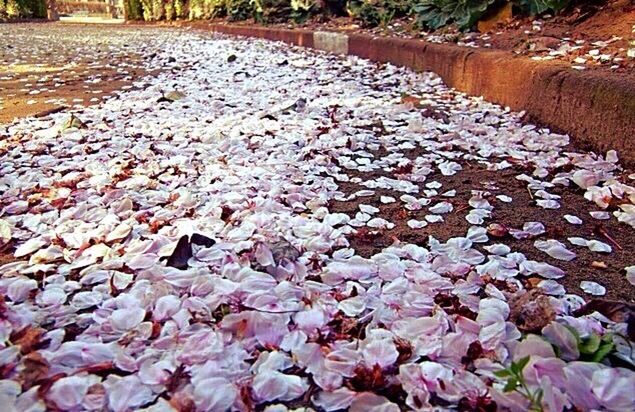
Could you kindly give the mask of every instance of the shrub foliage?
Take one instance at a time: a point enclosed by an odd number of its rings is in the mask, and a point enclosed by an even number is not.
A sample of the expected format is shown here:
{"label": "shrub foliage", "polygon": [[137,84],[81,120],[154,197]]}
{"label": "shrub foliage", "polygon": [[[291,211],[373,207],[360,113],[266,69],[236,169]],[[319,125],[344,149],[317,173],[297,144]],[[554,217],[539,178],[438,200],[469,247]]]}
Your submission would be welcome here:
{"label": "shrub foliage", "polygon": [[[350,16],[365,27],[386,26],[395,18],[409,16],[413,18],[420,29],[433,30],[453,25],[464,31],[474,27],[477,21],[504,4],[508,1],[512,3],[516,10],[528,15],[539,15],[545,13],[556,13],[566,8],[574,0],[124,0],[124,5],[128,19],[149,21],[187,19],[211,19],[223,17],[231,21],[241,21],[251,19],[258,23],[267,24],[290,21],[302,23],[314,16]],[[27,18],[46,18],[46,0],[0,0],[0,20]]]}
{"label": "shrub foliage", "polygon": [[36,18],[46,18],[47,15],[46,0],[0,0],[0,21],[4,20]]}
{"label": "shrub foliage", "polygon": [[455,24],[462,29],[469,29],[485,14],[496,0],[420,0],[414,7],[415,15],[419,26],[433,29],[437,29],[445,26],[449,24]]}
{"label": "shrub foliage", "polygon": [[[129,19],[161,20],[186,19],[210,19],[223,17],[231,21],[253,20],[261,25],[291,21],[301,23],[314,16],[350,16],[359,22],[363,27],[385,26],[395,18],[411,16],[420,29],[434,30],[448,26],[455,26],[462,30],[467,30],[475,26],[476,22],[510,1],[516,10],[527,15],[539,15],[545,13],[556,13],[567,7],[574,0],[125,0]],[[0,0],[0,4],[4,2],[27,1],[35,2],[40,0]]]}

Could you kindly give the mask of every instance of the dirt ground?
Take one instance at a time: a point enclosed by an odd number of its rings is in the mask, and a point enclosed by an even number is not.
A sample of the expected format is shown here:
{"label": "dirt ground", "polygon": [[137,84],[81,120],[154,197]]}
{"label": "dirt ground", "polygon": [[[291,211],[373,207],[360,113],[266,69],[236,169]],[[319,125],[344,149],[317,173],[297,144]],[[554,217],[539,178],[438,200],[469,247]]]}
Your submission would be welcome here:
{"label": "dirt ground", "polygon": [[0,46],[0,124],[10,122],[17,118],[32,116],[38,117],[70,107],[83,107],[98,103],[112,96],[115,91],[133,87],[133,82],[148,74],[142,65],[144,58],[138,51],[127,49],[126,45],[113,45],[108,42],[101,27],[97,26],[50,24],[50,35],[46,36],[39,32],[31,36],[22,36],[23,32],[34,26],[30,24],[0,24],[0,33],[3,40]]}
{"label": "dirt ground", "polygon": [[[531,239],[517,240],[511,236],[491,237],[491,241],[477,247],[484,254],[483,247],[494,243],[504,243],[514,251],[523,253],[528,259],[546,262],[565,271],[567,275],[557,281],[569,292],[586,296],[579,286],[581,281],[590,280],[604,285],[607,289],[606,298],[635,302],[635,290],[628,282],[623,272],[624,267],[630,265],[635,251],[635,245],[632,241],[632,229],[612,218],[608,220],[596,220],[588,214],[598,208],[583,197],[584,191],[578,188],[559,188],[552,192],[562,197],[561,209],[547,211],[537,205],[525,182],[516,180],[515,176],[525,171],[517,168],[494,172],[472,164],[463,164],[463,171],[453,176],[444,176],[439,172],[428,177],[428,181],[437,181],[443,185],[442,191],[456,190],[457,195],[453,198],[438,198],[453,204],[455,210],[443,216],[444,222],[430,224],[422,229],[412,229],[405,223],[411,219],[423,220],[429,212],[426,207],[416,211],[410,211],[404,208],[402,203],[381,204],[380,196],[390,196],[399,199],[400,193],[384,190],[377,190],[375,195],[344,202],[332,201],[329,205],[330,211],[344,213],[354,218],[360,203],[369,204],[380,209],[376,216],[395,223],[395,229],[369,231],[362,229],[358,235],[352,237],[351,245],[361,256],[370,257],[395,242],[406,242],[426,246],[430,235],[443,242],[453,237],[463,236],[471,225],[465,218],[471,209],[467,203],[473,190],[490,192],[488,199],[495,208],[487,223],[497,223],[511,229],[521,229],[524,223],[534,221],[543,223],[547,233]],[[534,248],[534,240],[556,239],[569,246],[576,254],[578,258],[568,262],[555,259]],[[613,252],[609,255],[593,252],[586,248],[573,246],[566,240],[571,237],[597,238],[612,246]],[[340,188],[347,196],[366,187],[353,183],[342,183]],[[400,178],[397,174],[383,171],[363,174],[364,180],[384,176],[394,179]],[[567,214],[578,216],[585,222],[580,225],[568,224],[562,217]],[[501,193],[514,199],[511,203],[503,203],[495,197]],[[529,278],[524,280],[528,288],[533,287],[539,278]],[[418,156],[417,149],[405,153],[411,160]],[[353,170],[347,170],[349,176],[363,175]]]}

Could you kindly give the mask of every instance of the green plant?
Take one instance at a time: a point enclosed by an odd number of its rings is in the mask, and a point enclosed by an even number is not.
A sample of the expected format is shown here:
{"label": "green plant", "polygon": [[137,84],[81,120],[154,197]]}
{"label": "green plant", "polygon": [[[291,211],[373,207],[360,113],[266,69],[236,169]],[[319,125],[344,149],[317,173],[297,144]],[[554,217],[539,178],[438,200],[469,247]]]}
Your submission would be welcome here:
{"label": "green plant", "polygon": [[267,24],[287,21],[291,13],[291,7],[290,0],[252,0],[254,9],[254,17],[256,22]]}
{"label": "green plant", "polygon": [[254,6],[251,0],[226,0],[225,6],[228,18],[231,21],[239,21],[246,20],[253,16],[254,12]]}
{"label": "green plant", "polygon": [[380,9],[378,14],[379,20],[379,24],[380,26],[385,28],[392,21],[395,16],[396,11],[393,9]]}
{"label": "green plant", "polygon": [[11,17],[9,11],[9,0],[0,0],[0,21],[2,21]]}
{"label": "green plant", "polygon": [[185,18],[187,15],[187,5],[183,2],[186,0],[173,0],[173,3],[175,15],[176,18]]}
{"label": "green plant", "polygon": [[515,0],[514,3],[524,11],[532,15],[538,15],[544,13],[548,11],[553,12],[557,12],[562,10],[570,4],[570,0]]}
{"label": "green plant", "polygon": [[361,21],[364,26],[368,27],[372,27],[380,25],[385,27],[396,17],[400,17],[410,14],[411,10],[411,3],[407,0],[349,0],[347,7],[349,15]]}
{"label": "green plant", "polygon": [[571,327],[567,327],[576,338],[578,349],[580,353],[580,360],[592,362],[600,362],[615,349],[615,345],[613,342],[613,335],[609,333],[601,336],[593,332],[589,337],[581,338],[577,330]]}
{"label": "green plant", "polygon": [[143,20],[143,8],[142,4],[140,0],[128,0],[124,2],[124,7],[126,11],[127,18],[130,20]]}
{"label": "green plant", "polygon": [[506,383],[503,390],[505,392],[510,392],[514,391],[520,394],[530,402],[529,410],[534,411],[542,411],[543,409],[541,404],[542,402],[543,393],[542,389],[531,390],[526,383],[523,374],[523,370],[527,365],[529,363],[530,357],[526,356],[516,362],[511,363],[510,367],[493,372],[495,376],[506,379]]}
{"label": "green plant", "polygon": [[227,14],[227,2],[224,0],[190,0],[189,5],[189,19],[211,19],[226,16]]}
{"label": "green plant", "polygon": [[[395,18],[414,14],[420,28],[437,29],[450,25],[455,25],[462,30],[469,29],[490,10],[501,4],[501,0],[188,0],[125,0],[124,5],[129,20],[143,19],[152,21],[164,19],[169,20],[180,18],[199,19],[210,19],[226,16],[229,21],[246,20],[253,17],[256,22],[265,24],[291,21],[302,23],[312,16],[341,16],[347,14],[361,22],[364,27],[386,26]],[[0,18],[15,17],[46,16],[45,0],[0,0]],[[510,0],[519,9],[528,14],[534,15],[546,12],[557,12],[567,7],[572,0]]]}
{"label": "green plant", "polygon": [[170,21],[175,19],[176,18],[176,14],[174,6],[175,5],[171,2],[169,1],[164,3],[164,10],[165,20],[166,20]]}
{"label": "green plant", "polygon": [[35,18],[47,18],[47,9],[45,0],[0,0],[0,19]]}
{"label": "green plant", "polygon": [[376,8],[371,4],[363,0],[349,0],[347,7],[348,14],[352,17],[356,19],[360,20],[363,26],[370,27],[377,26],[379,22],[379,17]]}
{"label": "green plant", "polygon": [[162,2],[155,0],[140,0],[142,5],[143,11],[143,19],[146,21],[151,21],[160,20],[164,15],[164,8]]}
{"label": "green plant", "polygon": [[291,5],[291,18],[294,22],[299,23],[303,23],[313,14],[320,8],[315,0],[291,0],[290,7]]}
{"label": "green plant", "polygon": [[347,0],[321,0],[320,3],[322,12],[326,15],[341,16],[347,16]]}
{"label": "green plant", "polygon": [[464,30],[471,28],[487,11],[490,6],[494,4],[496,0],[421,0],[413,7],[419,27],[425,27],[431,29],[437,29],[450,24],[456,24],[459,29]]}

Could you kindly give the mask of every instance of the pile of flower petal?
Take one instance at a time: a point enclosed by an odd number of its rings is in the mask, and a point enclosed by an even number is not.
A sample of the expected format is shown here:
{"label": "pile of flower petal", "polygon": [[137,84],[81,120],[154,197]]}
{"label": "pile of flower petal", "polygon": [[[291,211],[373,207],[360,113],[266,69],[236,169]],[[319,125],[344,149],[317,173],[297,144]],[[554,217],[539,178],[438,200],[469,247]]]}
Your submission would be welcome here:
{"label": "pile of flower petal", "polygon": [[[373,217],[375,207],[364,207],[356,218],[328,211],[329,201],[345,197],[339,186],[351,179],[346,171],[398,166],[403,154],[389,154],[381,160],[354,159],[360,148],[373,149],[374,133],[357,128],[381,118],[388,131],[381,138],[403,149],[419,146],[429,150],[406,179],[368,179],[356,198],[389,186],[404,204],[415,207],[431,194],[418,189],[433,168],[451,174],[462,168],[458,160],[483,163],[492,171],[510,167],[509,159],[534,165],[533,175],[522,176],[550,209],[558,203],[547,192],[555,184],[579,184],[599,207],[620,199],[615,218],[635,227],[634,189],[616,180],[617,158],[562,152],[569,139],[520,123],[516,115],[481,100],[458,95],[448,101],[448,90],[436,76],[264,42],[165,31],[171,47],[154,50],[161,58],[174,57],[183,70],[149,79],[150,86],[74,114],[81,122],[68,122],[68,113],[21,121],[0,131],[0,242],[12,249],[15,261],[0,266],[0,403],[10,410],[284,411],[293,409],[371,411],[450,409],[471,410],[633,410],[635,377],[627,317],[611,317],[586,306],[581,296],[527,293],[518,278],[536,273],[549,282],[563,275],[557,268],[510,251],[505,245],[490,245],[486,256],[475,248],[490,239],[487,220],[491,207],[482,194],[474,193],[467,232],[444,243],[432,238],[418,245],[398,241],[368,259],[350,249],[349,237],[366,227],[387,229],[393,222]],[[450,122],[426,118],[401,103],[404,92],[422,95],[432,106],[443,100]],[[548,325],[522,330],[512,306],[517,299],[554,319]],[[535,241],[538,250],[568,260],[572,252],[559,241]],[[541,229],[538,223],[516,230],[517,236],[530,236]],[[553,177],[548,171],[567,163],[574,167]],[[438,203],[430,213],[439,216],[452,206]],[[515,293],[497,286],[501,281],[515,285]],[[480,118],[480,130],[462,128]],[[607,247],[584,238],[586,248]],[[411,224],[416,227],[439,220],[434,218]]]}

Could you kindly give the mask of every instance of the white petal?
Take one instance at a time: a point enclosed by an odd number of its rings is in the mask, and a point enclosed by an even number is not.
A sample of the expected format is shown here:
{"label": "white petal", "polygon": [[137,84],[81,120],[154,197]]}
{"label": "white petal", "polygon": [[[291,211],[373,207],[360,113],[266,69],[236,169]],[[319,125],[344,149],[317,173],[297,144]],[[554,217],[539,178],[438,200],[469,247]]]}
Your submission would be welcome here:
{"label": "white petal", "polygon": [[177,296],[171,295],[166,295],[158,299],[155,305],[155,308],[153,312],[153,319],[158,321],[167,320],[177,312],[178,312],[181,306],[181,300]]}
{"label": "white petal", "polygon": [[382,218],[373,218],[367,222],[367,226],[369,227],[376,228],[381,228],[390,229],[394,227],[394,224]]}
{"label": "white petal", "polygon": [[581,169],[576,171],[573,175],[571,179],[576,184],[583,189],[587,189],[589,187],[594,186],[598,184],[600,180],[596,174],[591,171],[585,169]]}
{"label": "white petal", "polygon": [[429,224],[425,221],[415,220],[416,219],[411,219],[407,221],[407,224],[410,228],[415,229],[419,229],[424,227],[428,225]]}
{"label": "white petal", "polygon": [[566,221],[572,224],[579,225],[583,223],[583,221],[579,218],[576,216],[567,214],[563,216]]}
{"label": "white petal", "polygon": [[119,225],[111,232],[105,237],[106,242],[120,241],[128,236],[132,229],[132,227],[125,223]]}
{"label": "white petal", "polygon": [[372,215],[378,212],[379,212],[380,209],[370,205],[360,204],[358,206],[361,211],[370,215]]}
{"label": "white petal", "polygon": [[594,218],[600,220],[606,220],[610,219],[610,215],[609,212],[601,211],[593,211],[588,213]]}
{"label": "white petal", "polygon": [[506,195],[497,195],[496,198],[501,201],[505,203],[509,203],[512,202],[513,199],[510,197]]}
{"label": "white petal", "polygon": [[576,257],[575,253],[569,250],[560,242],[556,240],[551,239],[546,241],[540,241],[538,240],[534,242],[534,246],[538,249],[546,253],[550,256],[556,259],[568,261],[572,260]]}
{"label": "white petal", "polygon": [[441,222],[444,220],[442,216],[436,215],[426,215],[425,218],[427,222],[432,223],[436,223]]}
{"label": "white petal", "polygon": [[137,375],[130,375],[123,378],[116,378],[112,380],[116,381],[109,387],[108,394],[109,406],[116,412],[122,412],[137,409],[138,407],[146,404],[156,397],[148,386],[142,384]]}
{"label": "white petal", "polygon": [[66,302],[67,296],[66,292],[62,288],[58,287],[50,287],[44,290],[42,294],[38,296],[37,300],[40,305],[47,306],[58,306],[63,304]]}
{"label": "white petal", "polygon": [[193,398],[198,410],[207,411],[218,411],[218,412],[230,410],[237,398],[239,393],[235,385],[226,379],[219,377],[215,377],[198,381],[193,392]]}
{"label": "white petal", "polygon": [[47,396],[60,408],[68,410],[78,406],[82,401],[88,390],[90,382],[85,377],[75,376],[60,378],[53,384]]}
{"label": "white petal", "polygon": [[356,392],[352,391],[346,387],[342,387],[331,392],[323,391],[319,392],[313,399],[314,404],[327,412],[331,412],[339,410],[347,410],[355,398]]}
{"label": "white petal", "polygon": [[453,210],[453,206],[451,203],[447,202],[440,202],[433,206],[428,209],[431,213],[438,214],[442,214],[451,212]]}
{"label": "white petal", "polygon": [[490,253],[503,256],[508,254],[512,251],[511,250],[508,245],[500,244],[495,244],[488,246],[484,246],[484,249],[488,251]]}
{"label": "white petal", "polygon": [[550,200],[541,199],[537,200],[536,199],[536,204],[541,207],[545,209],[556,209],[560,208],[560,204],[558,201],[549,199]]}
{"label": "white petal", "polygon": [[366,305],[363,298],[360,296],[356,296],[351,298],[345,299],[339,302],[338,307],[346,316],[354,317],[359,315],[366,309]]}
{"label": "white petal", "polygon": [[12,236],[11,232],[11,228],[9,224],[9,223],[2,219],[0,219],[0,245],[6,244],[10,241]]}
{"label": "white petal", "polygon": [[37,289],[38,287],[37,281],[33,279],[29,279],[24,277],[20,277],[12,282],[8,288],[7,295],[14,303],[18,303],[22,302],[27,299],[31,291]]}
{"label": "white petal", "polygon": [[34,238],[29,240],[23,244],[18,247],[14,253],[15,258],[19,258],[25,256],[34,252],[38,250],[42,247],[50,243],[41,237],[37,237],[39,238]]}
{"label": "white petal", "polygon": [[395,404],[391,402],[386,398],[375,394],[371,392],[364,392],[357,395],[357,396],[350,406],[349,412],[399,412],[400,408]]}
{"label": "white petal", "polygon": [[146,312],[142,308],[134,307],[130,308],[118,309],[113,312],[110,317],[110,322],[114,330],[122,332],[127,331],[134,328],[142,322],[145,316]]}
{"label": "white petal", "polygon": [[610,253],[612,250],[611,246],[603,242],[596,240],[590,240],[587,244],[587,245],[590,250],[595,252]]}
{"label": "white petal", "polygon": [[527,232],[534,236],[537,236],[541,234],[545,233],[545,227],[542,223],[538,222],[526,222],[523,226],[523,231]]}
{"label": "white petal", "polygon": [[266,371],[258,374],[254,378],[252,386],[253,392],[256,398],[261,401],[274,401],[276,400],[287,401],[295,399],[305,393],[309,386],[303,379],[298,376],[292,375],[288,375],[275,371],[270,371]]}
{"label": "white petal", "polygon": [[571,243],[575,245],[585,247],[587,246],[589,241],[586,239],[579,237],[571,237],[567,240]]}
{"label": "white petal", "polygon": [[375,339],[363,347],[362,355],[368,367],[372,368],[372,366],[377,365],[383,368],[387,367],[395,363],[399,355],[395,345],[391,339]]}
{"label": "white petal", "polygon": [[582,281],[580,284],[580,288],[585,292],[592,295],[599,296],[603,296],[606,292],[606,288],[601,285],[595,282],[589,281]]}
{"label": "white petal", "polygon": [[548,280],[543,280],[538,283],[538,287],[540,287],[545,293],[549,295],[560,296],[565,295],[566,291],[563,286],[554,280],[550,279],[546,279]]}

